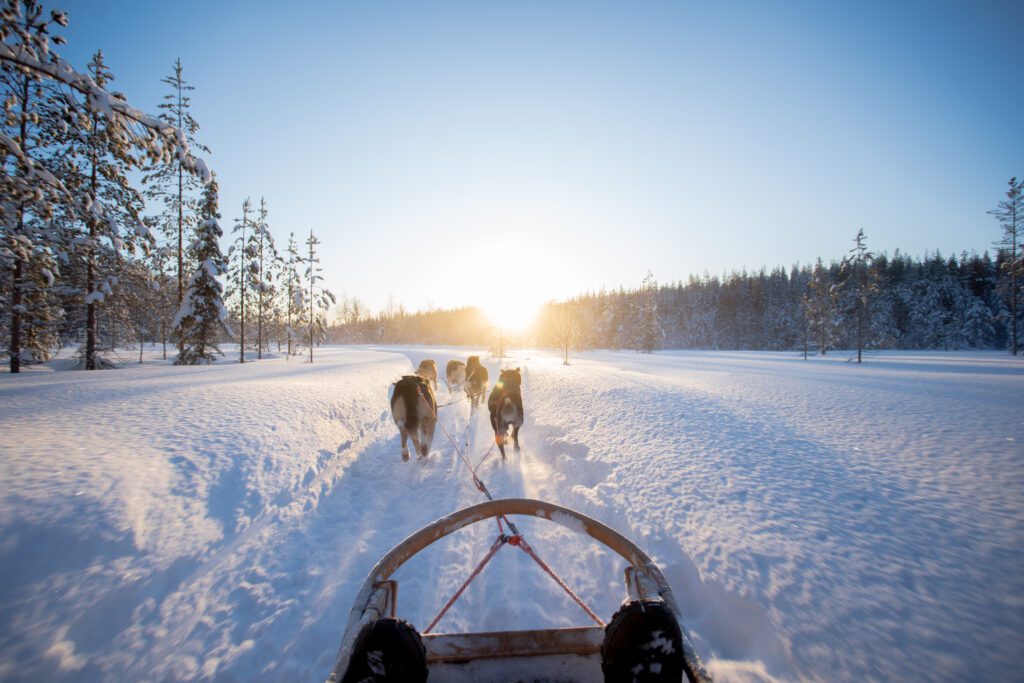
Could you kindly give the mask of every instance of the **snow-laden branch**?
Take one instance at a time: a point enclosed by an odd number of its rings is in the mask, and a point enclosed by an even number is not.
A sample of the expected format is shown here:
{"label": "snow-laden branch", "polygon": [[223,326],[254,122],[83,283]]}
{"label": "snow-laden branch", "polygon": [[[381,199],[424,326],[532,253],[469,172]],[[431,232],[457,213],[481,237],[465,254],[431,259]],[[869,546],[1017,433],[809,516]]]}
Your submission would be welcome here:
{"label": "snow-laden branch", "polygon": [[187,170],[201,178],[204,184],[210,183],[211,175],[205,162],[191,154],[183,131],[158,118],[146,114],[98,86],[89,75],[78,72],[63,59],[55,56],[52,62],[45,62],[24,49],[15,50],[13,46],[0,42],[0,60],[30,71],[36,75],[48,77],[71,88],[85,96],[89,110],[110,119],[120,116],[145,127],[174,147],[178,158]]}
{"label": "snow-laden branch", "polygon": [[13,139],[0,131],[0,146],[5,147],[11,155],[17,158],[19,162],[23,164],[27,170],[23,180],[30,180],[34,177],[38,177],[55,189],[65,194],[70,194],[64,184],[44,167],[38,164],[24,153],[20,145]]}

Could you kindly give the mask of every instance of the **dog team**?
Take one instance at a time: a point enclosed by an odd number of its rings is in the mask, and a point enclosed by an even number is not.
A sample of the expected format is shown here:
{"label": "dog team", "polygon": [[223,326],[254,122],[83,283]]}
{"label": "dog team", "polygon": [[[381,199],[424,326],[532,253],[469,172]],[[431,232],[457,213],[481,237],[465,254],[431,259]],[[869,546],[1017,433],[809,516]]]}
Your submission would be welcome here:
{"label": "dog team", "polygon": [[[419,457],[424,458],[429,452],[438,418],[436,394],[438,390],[438,369],[436,361],[429,359],[421,362],[414,375],[405,375],[393,385],[391,400],[392,417],[401,435],[402,459],[408,462],[409,452],[407,443],[410,438]],[[506,454],[505,446],[510,430],[515,451],[520,449],[518,436],[525,417],[521,390],[522,374],[518,367],[511,370],[503,370],[487,401],[491,424],[495,434],[495,441],[504,460]],[[469,356],[466,363],[453,359],[447,363],[445,377],[449,395],[461,387],[469,399],[473,410],[483,403],[489,384],[488,370],[480,363],[480,356]]]}

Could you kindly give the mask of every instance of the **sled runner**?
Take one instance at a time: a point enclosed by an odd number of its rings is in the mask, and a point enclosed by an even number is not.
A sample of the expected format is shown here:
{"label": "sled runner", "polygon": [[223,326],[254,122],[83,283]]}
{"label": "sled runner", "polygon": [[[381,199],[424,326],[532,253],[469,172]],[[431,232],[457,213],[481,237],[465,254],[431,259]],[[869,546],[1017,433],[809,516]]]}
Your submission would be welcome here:
{"label": "sled runner", "polygon": [[[426,681],[461,681],[688,681],[692,683],[711,683],[681,625],[681,614],[670,586],[657,566],[639,547],[611,528],[574,510],[542,501],[527,499],[497,499],[464,508],[415,532],[386,554],[373,568],[356,594],[329,683],[353,683],[357,681]],[[600,626],[478,633],[438,634],[429,632],[498,549],[507,544],[521,548],[546,571]],[[396,615],[398,588],[390,576],[415,554],[462,527],[493,518],[498,518],[500,534],[483,561],[422,634]],[[536,516],[589,535],[626,560],[625,578],[626,600],[606,626],[535,554],[505,515]],[[500,522],[504,518],[513,535],[506,534]]]}

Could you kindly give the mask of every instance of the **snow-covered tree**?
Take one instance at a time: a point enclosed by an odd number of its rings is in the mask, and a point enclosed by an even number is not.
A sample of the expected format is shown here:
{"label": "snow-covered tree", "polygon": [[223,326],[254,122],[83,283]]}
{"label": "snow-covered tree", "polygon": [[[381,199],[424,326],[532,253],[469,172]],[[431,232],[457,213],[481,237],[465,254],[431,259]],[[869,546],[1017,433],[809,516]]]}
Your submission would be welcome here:
{"label": "snow-covered tree", "polygon": [[[11,331],[8,346],[12,372],[20,371],[23,327],[31,324],[32,311],[26,306],[25,294],[32,267],[23,259],[48,253],[61,260],[64,272],[75,272],[74,264],[65,262],[72,244],[52,234],[54,210],[58,206],[79,220],[98,221],[109,219],[96,196],[67,186],[62,176],[75,176],[83,164],[53,151],[70,140],[90,145],[106,134],[114,156],[136,151],[152,160],[178,158],[186,171],[207,178],[206,164],[191,155],[187,142],[177,129],[130,106],[124,97],[107,92],[92,74],[80,73],[59,56],[53,46],[63,44],[63,38],[49,34],[54,26],[67,26],[67,14],[55,10],[46,14],[37,0],[5,0],[0,15],[0,84],[5,108],[0,140],[3,171],[0,175],[0,263],[11,275],[9,287],[11,305],[6,319]],[[44,269],[55,275],[49,268],[35,268],[41,275]],[[102,284],[110,286],[112,281],[106,278]],[[40,139],[47,130],[49,139]]]}
{"label": "snow-covered tree", "polygon": [[992,322],[993,316],[991,311],[980,297],[970,295],[970,300],[963,321],[962,334],[968,346],[972,348],[985,348],[990,344],[994,333]]}
{"label": "snow-covered tree", "polygon": [[817,342],[818,351],[819,355],[826,355],[827,350],[831,348],[834,340],[835,320],[835,294],[829,273],[819,257],[815,265],[807,285],[807,290],[803,300],[803,304],[807,323],[811,338]]}
{"label": "snow-covered tree", "polygon": [[658,287],[652,272],[648,271],[641,285],[640,296],[636,318],[636,327],[634,341],[634,348],[638,351],[651,354],[655,349],[660,348],[664,334],[658,319],[658,306],[657,301]]}
{"label": "snow-covered tree", "polygon": [[256,216],[251,225],[252,230],[249,236],[248,251],[251,257],[250,270],[250,284],[256,309],[257,323],[257,357],[262,358],[263,348],[269,344],[265,332],[265,325],[268,321],[271,305],[275,291],[273,280],[273,272],[279,257],[267,221],[269,214],[265,199],[261,197],[260,205],[256,212]]}
{"label": "snow-covered tree", "polygon": [[249,217],[253,207],[247,197],[242,204],[242,218],[237,219],[233,232],[238,234],[228,253],[229,267],[227,296],[233,300],[236,309],[239,326],[239,362],[245,363],[246,306],[252,299],[251,285],[252,277],[252,254],[247,235],[252,222]]}
{"label": "snow-covered tree", "polygon": [[320,274],[322,269],[318,266],[320,262],[316,252],[316,247],[320,242],[311,230],[309,237],[306,242],[308,249],[308,255],[305,261],[306,301],[308,316],[308,329],[307,342],[309,346],[309,362],[313,363],[313,350],[315,345],[324,338],[326,331],[326,312],[335,301],[334,295],[328,290],[317,284],[324,279]]}
{"label": "snow-covered tree", "polygon": [[877,289],[870,267],[874,258],[874,254],[867,249],[865,232],[861,228],[854,239],[855,245],[841,263],[840,272],[841,293],[845,304],[844,308],[851,322],[855,344],[857,363],[862,363],[862,352],[869,339],[868,335],[869,329],[868,325],[871,308]]}
{"label": "snow-covered tree", "polygon": [[[97,310],[117,284],[124,259],[134,254],[140,247],[147,252],[153,238],[139,217],[144,205],[141,195],[129,184],[128,173],[138,164],[130,148],[124,144],[127,137],[122,119],[100,117],[98,112],[89,112],[85,133],[69,141],[68,155],[82,161],[79,172],[71,183],[83,193],[83,232],[76,241],[76,250],[86,263],[85,301],[86,307],[85,349],[82,358],[85,369],[93,370],[108,363],[97,357]],[[113,75],[104,63],[102,51],[97,51],[88,65],[89,74],[98,87],[105,88],[113,79]]]}
{"label": "snow-covered tree", "polygon": [[227,260],[220,250],[219,241],[223,233],[219,225],[218,190],[216,181],[212,180],[204,192],[200,215],[202,219],[195,240],[190,247],[191,258],[198,266],[189,281],[182,304],[177,313],[174,322],[175,334],[180,341],[180,352],[175,364],[192,365],[202,363],[212,363],[217,355],[223,355],[217,346],[216,339],[221,332],[230,333],[226,323],[228,313],[223,301],[223,286],[219,280],[227,271]]}
{"label": "snow-covered tree", "polygon": [[1024,280],[1024,254],[1022,254],[1022,238],[1024,238],[1024,180],[1019,181],[1013,176],[1008,182],[1008,187],[1004,199],[999,202],[996,209],[989,211],[999,222],[1003,232],[1002,239],[996,244],[1003,256],[1002,261],[1003,268],[1001,285],[1009,313],[1007,323],[1009,347],[1013,355],[1017,355],[1020,346],[1021,284]]}
{"label": "snow-covered tree", "polygon": [[151,332],[153,339],[157,339],[161,342],[163,359],[167,359],[167,343],[171,330],[173,319],[178,307],[176,303],[176,279],[173,265],[176,260],[176,251],[170,244],[163,244],[155,247],[151,250],[147,260],[149,269],[153,279],[153,292],[152,296],[154,321]]}
{"label": "snow-covered tree", "polygon": [[[177,294],[176,306],[180,306],[184,296],[185,278],[190,269],[186,262],[187,257],[186,248],[190,239],[190,233],[197,222],[195,193],[203,187],[199,178],[187,172],[182,158],[161,159],[142,179],[149,187],[147,197],[161,201],[164,208],[158,218],[159,227],[174,250],[176,256]],[[159,117],[179,130],[191,149],[209,153],[209,149],[195,139],[199,126],[191,112],[191,97],[189,93],[195,89],[183,77],[183,68],[179,57],[172,67],[172,73],[160,80],[170,88],[158,106],[160,110]]]}
{"label": "snow-covered tree", "polygon": [[[40,356],[39,338],[26,348],[26,336],[32,336],[32,329],[50,318],[50,307],[38,307],[41,299],[38,287],[50,281],[43,271],[55,274],[47,250],[50,239],[47,222],[54,212],[54,204],[66,198],[66,188],[46,167],[48,138],[58,115],[57,92],[49,80],[32,70],[19,68],[9,57],[23,53],[27,59],[52,64],[57,57],[50,44],[50,32],[55,25],[67,26],[66,14],[55,12],[45,15],[41,4],[32,0],[7,0],[0,18],[0,91],[4,104],[3,126],[0,130],[0,154],[2,158],[0,177],[0,266],[10,274],[10,283],[4,287],[5,297],[10,303],[6,319],[10,332],[7,346],[12,374],[19,372],[23,360],[32,360]],[[56,43],[64,42],[61,37],[53,37]]]}
{"label": "snow-covered tree", "polygon": [[283,307],[285,314],[285,332],[287,343],[287,357],[291,357],[301,340],[301,336],[298,332],[306,323],[304,314],[305,310],[303,288],[300,273],[300,267],[303,262],[294,233],[290,233],[285,259],[284,278],[282,290],[286,298]]}

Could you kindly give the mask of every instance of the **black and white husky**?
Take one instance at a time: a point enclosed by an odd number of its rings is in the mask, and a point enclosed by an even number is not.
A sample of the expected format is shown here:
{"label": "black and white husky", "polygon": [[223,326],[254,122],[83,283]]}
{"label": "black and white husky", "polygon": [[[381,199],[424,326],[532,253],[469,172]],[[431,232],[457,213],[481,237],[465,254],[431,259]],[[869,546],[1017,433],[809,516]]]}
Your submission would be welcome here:
{"label": "black and white husky", "polygon": [[498,446],[503,458],[505,457],[505,443],[510,426],[515,450],[520,450],[518,438],[519,431],[525,418],[521,389],[521,373],[518,367],[513,370],[501,370],[499,379],[491,393],[488,401],[491,423],[495,433],[495,441]]}

